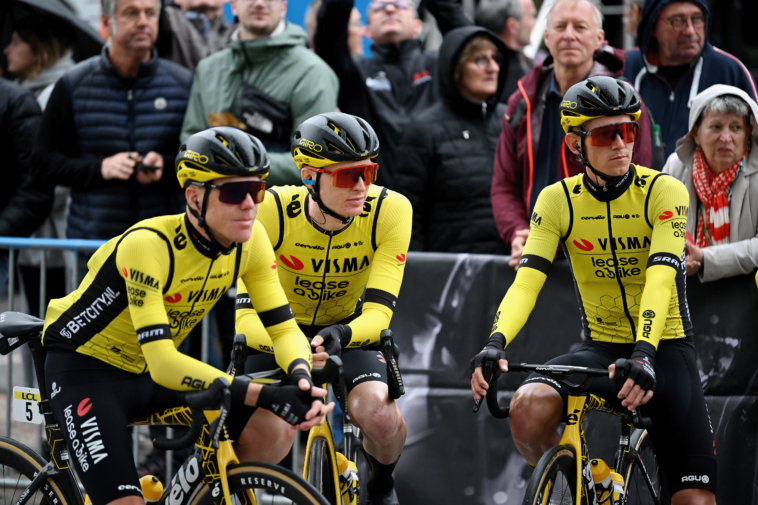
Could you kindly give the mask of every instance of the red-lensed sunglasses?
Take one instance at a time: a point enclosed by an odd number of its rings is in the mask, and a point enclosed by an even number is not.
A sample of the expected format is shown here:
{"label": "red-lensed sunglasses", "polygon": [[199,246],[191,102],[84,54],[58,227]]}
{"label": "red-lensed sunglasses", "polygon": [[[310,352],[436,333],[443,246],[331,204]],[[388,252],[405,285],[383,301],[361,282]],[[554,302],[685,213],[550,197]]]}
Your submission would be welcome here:
{"label": "red-lensed sunglasses", "polygon": [[[334,187],[343,188],[351,188],[356,185],[361,177],[366,185],[373,184],[376,180],[377,172],[379,167],[377,163],[363,165],[343,167],[335,169],[330,171],[322,168],[317,168],[303,165],[309,169],[319,173],[323,173],[333,176],[332,182]],[[315,185],[315,181],[303,180],[305,184]]]}
{"label": "red-lensed sunglasses", "polygon": [[221,185],[216,185],[208,183],[198,183],[193,181],[192,184],[199,186],[213,188],[219,190],[219,200],[223,203],[233,205],[239,205],[245,200],[247,195],[250,194],[254,203],[259,204],[264,200],[266,189],[266,182],[262,181],[243,181],[226,183]]}
{"label": "red-lensed sunglasses", "polygon": [[574,134],[589,136],[590,145],[597,147],[604,147],[611,146],[619,134],[624,143],[631,143],[635,142],[639,135],[639,124],[636,122],[623,122],[605,125],[594,128],[588,131],[573,131]]}

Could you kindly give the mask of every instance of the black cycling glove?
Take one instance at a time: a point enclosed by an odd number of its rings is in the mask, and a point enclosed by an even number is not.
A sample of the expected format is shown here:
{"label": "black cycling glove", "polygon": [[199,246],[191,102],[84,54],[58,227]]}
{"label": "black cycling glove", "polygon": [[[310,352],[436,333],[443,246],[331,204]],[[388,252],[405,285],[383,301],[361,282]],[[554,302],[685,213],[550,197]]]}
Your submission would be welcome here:
{"label": "black cycling glove", "polygon": [[[469,362],[470,373],[473,374],[476,368],[481,367],[488,351],[493,350],[497,351],[498,360],[502,359],[506,359],[506,353],[504,348],[506,344],[506,340],[503,334],[498,332],[491,336],[488,342],[479,354],[478,354]],[[496,376],[500,376],[500,369],[498,364],[495,371]]]}
{"label": "black cycling glove", "polygon": [[255,406],[271,411],[291,425],[296,425],[306,421],[305,414],[312,408],[312,402],[318,400],[312,397],[310,391],[302,391],[298,386],[271,386],[263,385]]}
{"label": "black cycling glove", "polygon": [[647,342],[638,342],[635,346],[631,357],[627,362],[629,365],[628,374],[628,378],[632,379],[644,391],[655,391],[656,381],[654,368],[655,362],[655,348]]}
{"label": "black cycling glove", "polygon": [[346,325],[336,324],[325,328],[318,332],[316,336],[321,336],[324,340],[322,345],[325,349],[326,353],[331,356],[341,356],[341,349],[346,348],[350,343],[352,336],[352,329]]}
{"label": "black cycling glove", "polygon": [[[306,370],[301,368],[296,369],[289,372],[290,384],[294,386],[298,386],[301,378],[307,380],[310,385],[310,388],[313,388],[314,386],[312,379]],[[310,389],[308,391],[310,394]]]}

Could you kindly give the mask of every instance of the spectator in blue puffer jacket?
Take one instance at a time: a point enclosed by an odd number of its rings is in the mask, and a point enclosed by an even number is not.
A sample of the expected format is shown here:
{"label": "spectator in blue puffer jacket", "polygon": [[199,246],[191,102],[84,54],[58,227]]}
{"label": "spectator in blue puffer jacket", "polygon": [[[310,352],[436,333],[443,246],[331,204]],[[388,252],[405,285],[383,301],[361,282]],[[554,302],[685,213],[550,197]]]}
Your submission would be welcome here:
{"label": "spectator in blue puffer jacket", "polygon": [[743,64],[734,56],[711,45],[708,41],[710,30],[710,12],[704,0],[647,0],[644,5],[641,21],[637,29],[638,48],[627,52],[624,76],[634,84],[656,123],[660,125],[666,158],[675,151],[677,140],[688,133],[689,110],[693,99],[700,92],[715,84],[724,84],[741,88],[754,100],[758,100],[758,94],[754,80]]}
{"label": "spectator in blue puffer jacket", "polygon": [[63,75],[55,85],[44,113],[35,145],[33,159],[35,176],[48,182],[72,187],[71,202],[67,224],[67,238],[109,239],[122,233],[138,221],[155,216],[183,212],[184,196],[173,175],[173,161],[179,146],[179,135],[192,83],[192,75],[190,71],[157,56],[153,46],[157,36],[159,0],[102,0],[103,24],[110,37],[101,54],[82,62]]}

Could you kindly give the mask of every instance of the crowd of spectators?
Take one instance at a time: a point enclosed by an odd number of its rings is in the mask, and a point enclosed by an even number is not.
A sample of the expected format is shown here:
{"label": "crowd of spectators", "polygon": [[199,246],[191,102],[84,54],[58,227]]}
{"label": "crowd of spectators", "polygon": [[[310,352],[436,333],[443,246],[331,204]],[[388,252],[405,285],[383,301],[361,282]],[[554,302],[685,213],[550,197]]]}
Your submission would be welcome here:
{"label": "crowd of spectators", "polygon": [[[433,15],[444,38],[440,51],[424,51],[419,36],[423,29],[414,0],[372,0],[364,13],[355,8],[353,0],[313,0],[301,27],[287,20],[287,0],[231,0],[234,23],[224,16],[225,0],[102,0],[102,34],[108,39],[100,54],[75,64],[72,57],[73,33],[56,18],[19,18],[6,48],[7,74],[0,82],[0,142],[13,166],[1,191],[0,235],[108,239],[144,218],[184,211],[184,199],[172,175],[173,159],[183,139],[210,126],[235,126],[261,138],[272,156],[270,184],[300,184],[300,175],[288,151],[294,126],[314,114],[339,110],[365,118],[373,125],[381,141],[379,184],[407,195],[414,207],[413,251],[510,254],[515,267],[528,236],[530,214],[540,191],[554,182],[584,172],[583,164],[565,145],[557,111],[566,89],[589,76],[612,76],[630,81],[642,96],[641,137],[635,144],[634,163],[650,167],[653,162],[652,125],[658,125],[667,160],[664,171],[682,180],[691,191],[687,272],[704,281],[748,273],[758,265],[754,244],[758,219],[753,175],[757,91],[752,77],[740,60],[708,43],[711,15],[704,0],[632,0],[628,5],[629,31],[635,33],[640,47],[625,52],[606,43],[599,0],[555,0],[544,19],[546,58],[535,61],[524,55],[538,16],[533,0],[477,0],[475,20],[468,19],[459,0],[425,0],[424,7]],[[19,266],[33,300],[39,277],[39,256],[23,255]],[[62,294],[63,259],[48,256],[48,294]],[[364,38],[371,39],[371,56],[363,54]],[[8,265],[0,258],[0,283]],[[726,231],[713,225],[726,222]]]}

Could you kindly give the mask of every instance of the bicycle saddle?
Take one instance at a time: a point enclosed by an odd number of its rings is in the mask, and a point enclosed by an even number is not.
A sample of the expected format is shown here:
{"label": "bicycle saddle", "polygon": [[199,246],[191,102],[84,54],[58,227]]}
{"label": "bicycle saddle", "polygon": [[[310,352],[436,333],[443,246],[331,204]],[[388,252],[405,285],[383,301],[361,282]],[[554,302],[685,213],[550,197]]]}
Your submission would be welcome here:
{"label": "bicycle saddle", "polygon": [[39,339],[44,325],[44,321],[33,316],[17,312],[3,312],[0,316],[0,348],[0,354],[5,355],[26,343]]}

